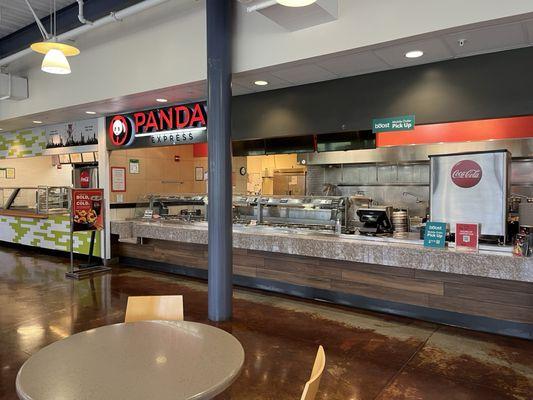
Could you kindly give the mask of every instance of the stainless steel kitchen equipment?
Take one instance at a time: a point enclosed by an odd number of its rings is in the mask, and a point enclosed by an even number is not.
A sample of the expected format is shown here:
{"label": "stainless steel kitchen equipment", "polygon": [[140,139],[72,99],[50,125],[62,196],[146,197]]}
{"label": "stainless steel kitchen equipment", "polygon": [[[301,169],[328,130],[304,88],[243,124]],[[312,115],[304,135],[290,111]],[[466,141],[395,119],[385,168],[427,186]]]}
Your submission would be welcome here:
{"label": "stainless steel kitchen equipment", "polygon": [[358,227],[362,225],[357,214],[357,210],[362,207],[370,208],[373,203],[373,199],[369,197],[364,194],[355,194],[357,195],[349,196],[346,201],[347,202],[346,221],[346,230],[351,233],[355,232]]}
{"label": "stainless steel kitchen equipment", "polygon": [[344,227],[345,223],[345,198],[337,196],[293,196],[289,197],[277,196],[262,197],[260,196],[235,196],[233,200],[234,208],[234,222],[247,224],[254,220],[257,224],[298,227],[314,229],[325,229],[334,230],[338,218]]}
{"label": "stainless steel kitchen equipment", "polygon": [[507,150],[462,153],[430,156],[430,221],[449,223],[450,233],[455,233],[455,223],[479,223],[482,236],[492,239],[496,238],[501,242],[505,242],[507,223],[507,204],[509,189],[509,168],[511,156]]}
{"label": "stainless steel kitchen equipment", "polygon": [[410,230],[409,227],[409,216],[407,210],[396,210],[392,212],[393,237],[398,238],[403,238],[407,237]]}
{"label": "stainless steel kitchen equipment", "polygon": [[149,214],[162,219],[170,221],[187,222],[206,220],[207,199],[207,195],[190,194],[168,195],[161,195],[151,194],[138,201],[135,213],[135,218],[142,218],[149,210]]}

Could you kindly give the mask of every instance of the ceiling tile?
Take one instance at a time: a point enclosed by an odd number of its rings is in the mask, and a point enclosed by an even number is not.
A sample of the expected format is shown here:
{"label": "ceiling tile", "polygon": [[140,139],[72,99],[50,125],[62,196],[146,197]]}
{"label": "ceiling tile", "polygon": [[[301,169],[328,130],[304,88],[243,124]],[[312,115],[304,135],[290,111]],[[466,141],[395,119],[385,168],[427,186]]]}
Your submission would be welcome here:
{"label": "ceiling tile", "polygon": [[337,75],[319,66],[312,64],[304,64],[288,68],[277,68],[270,70],[271,74],[285,81],[295,84],[300,84],[316,82],[339,78]]}
{"label": "ceiling tile", "polygon": [[[394,67],[404,67],[438,61],[453,58],[453,55],[446,45],[441,39],[435,38],[428,39],[399,44],[374,50],[374,53],[388,64]],[[425,53],[422,57],[415,59],[409,59],[405,57],[405,53],[412,50],[420,50]]]}
{"label": "ceiling tile", "polygon": [[254,91],[248,88],[233,81],[232,84],[232,94],[235,95],[240,95],[253,93]]}
{"label": "ceiling tile", "polygon": [[[26,26],[35,22],[30,10],[23,0],[1,0],[0,5],[1,22],[0,25],[0,38],[10,34]],[[31,0],[30,3],[35,12],[40,19],[50,14],[50,0]],[[71,4],[76,3],[76,0],[55,0],[56,9],[59,10]],[[47,25],[45,29],[50,29]]]}
{"label": "ceiling tile", "polygon": [[370,72],[373,72],[389,68],[389,66],[370,51],[334,57],[328,56],[315,63],[319,66],[341,77],[353,76]]}
{"label": "ceiling tile", "polygon": [[[483,53],[508,49],[523,46],[527,43],[527,35],[523,28],[522,23],[516,23],[495,25],[477,29],[446,35],[445,34],[444,39],[448,44],[451,49],[456,55],[461,56]],[[464,46],[460,46],[458,42],[462,39],[466,40]]]}
{"label": "ceiling tile", "polygon": [[[270,90],[286,87],[291,85],[291,83],[277,77],[265,71],[265,72],[239,74],[233,75],[233,81],[234,83],[254,92]],[[258,86],[253,83],[258,80],[266,80],[269,84],[265,86]]]}

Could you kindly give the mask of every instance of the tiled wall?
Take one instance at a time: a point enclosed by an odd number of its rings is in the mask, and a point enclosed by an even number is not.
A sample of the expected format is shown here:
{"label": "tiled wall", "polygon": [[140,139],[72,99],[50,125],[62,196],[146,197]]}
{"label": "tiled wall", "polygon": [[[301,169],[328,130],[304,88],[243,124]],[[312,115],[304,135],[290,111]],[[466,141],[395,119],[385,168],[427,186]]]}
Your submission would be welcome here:
{"label": "tiled wall", "polygon": [[[0,241],[4,241],[14,243],[27,245],[50,249],[66,251],[70,251],[70,217],[67,215],[55,215],[45,219],[26,218],[6,216],[0,216]],[[74,244],[75,253],[88,254],[90,242],[90,232],[79,232],[74,234],[73,238]],[[96,234],[96,241],[93,254],[100,257],[100,234]]]}
{"label": "tiled wall", "polygon": [[7,132],[0,134],[0,159],[5,158],[10,158],[29,157],[41,155],[46,145],[46,134],[44,128],[33,128],[35,129],[30,129],[11,132]]}

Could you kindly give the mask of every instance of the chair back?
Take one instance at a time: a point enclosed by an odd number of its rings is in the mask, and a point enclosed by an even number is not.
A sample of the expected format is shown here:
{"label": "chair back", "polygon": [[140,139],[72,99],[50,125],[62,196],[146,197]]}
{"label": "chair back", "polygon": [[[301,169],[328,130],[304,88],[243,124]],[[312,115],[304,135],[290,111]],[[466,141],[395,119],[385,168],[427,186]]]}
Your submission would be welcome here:
{"label": "chair back", "polygon": [[132,296],[128,297],[126,313],[125,318],[125,322],[132,322],[148,320],[160,320],[181,321],[184,319],[183,304],[183,296],[179,295],[173,295],[169,296]]}
{"label": "chair back", "polygon": [[316,397],[319,388],[320,382],[325,366],[326,359],[324,350],[322,346],[319,346],[313,367],[310,379],[305,385],[304,390],[302,394],[301,400],[314,400]]}

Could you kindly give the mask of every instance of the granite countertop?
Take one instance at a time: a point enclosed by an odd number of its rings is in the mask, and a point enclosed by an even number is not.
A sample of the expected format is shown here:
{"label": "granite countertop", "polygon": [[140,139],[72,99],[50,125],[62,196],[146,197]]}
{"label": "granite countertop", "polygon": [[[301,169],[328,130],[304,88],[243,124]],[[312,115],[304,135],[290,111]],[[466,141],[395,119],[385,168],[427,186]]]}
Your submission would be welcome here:
{"label": "granite countertop", "polygon": [[[468,253],[458,252],[452,248],[444,250],[424,248],[420,241],[368,238],[358,236],[325,234],[266,227],[236,226],[233,233],[233,244],[235,248],[340,260],[452,273],[528,282],[533,282],[533,258],[513,257],[509,247],[485,246],[477,253]],[[208,244],[207,223],[174,223],[139,221],[111,221],[111,234],[117,234],[122,239],[140,237],[189,243]]]}

